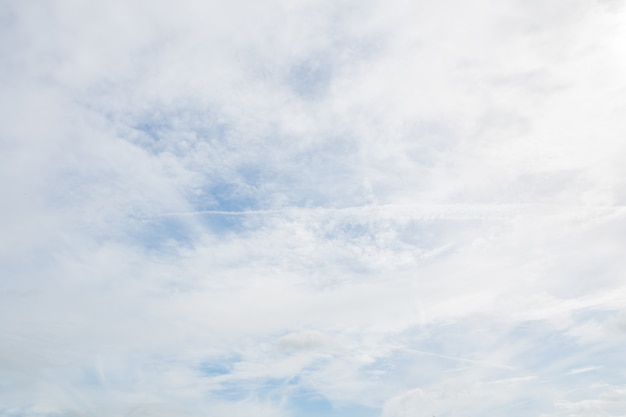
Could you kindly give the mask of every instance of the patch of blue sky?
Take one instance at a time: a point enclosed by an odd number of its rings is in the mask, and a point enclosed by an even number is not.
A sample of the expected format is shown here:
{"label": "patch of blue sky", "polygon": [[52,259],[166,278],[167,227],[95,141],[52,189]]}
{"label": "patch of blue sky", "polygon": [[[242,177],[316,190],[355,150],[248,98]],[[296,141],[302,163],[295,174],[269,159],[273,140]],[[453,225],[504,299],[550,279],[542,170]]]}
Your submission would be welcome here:
{"label": "patch of blue sky", "polygon": [[380,409],[372,408],[356,404],[334,404],[325,398],[314,393],[303,391],[293,396],[289,402],[288,408],[293,416],[302,417],[374,417],[380,415]]}
{"label": "patch of blue sky", "polygon": [[[262,143],[282,143],[290,139],[261,141],[260,148],[254,147],[250,148],[240,141],[232,126],[211,113],[184,109],[160,112],[142,116],[133,126],[138,135],[133,142],[152,153],[168,152],[177,157],[190,169],[204,177],[201,181],[206,184],[189,192],[189,198],[197,210],[211,209],[228,211],[247,210],[279,204],[293,206],[328,206],[339,207],[367,203],[366,192],[354,160],[358,155],[357,143],[350,138],[332,137],[320,140],[316,139],[303,146],[290,146],[267,150]],[[294,76],[304,95],[318,89],[326,76],[313,63],[298,65]],[[193,157],[201,143],[209,144],[209,148],[203,146],[200,152],[206,157],[202,166],[195,166],[197,158]],[[225,163],[223,157],[232,157]],[[228,223],[226,228],[235,225]]]}
{"label": "patch of blue sky", "polygon": [[209,208],[215,210],[219,211],[238,212],[253,210],[258,208],[256,193],[253,186],[246,184],[227,182],[220,182],[207,187],[204,191],[205,198],[210,200]]}
{"label": "patch of blue sky", "polygon": [[288,392],[292,391],[299,381],[299,377],[291,378],[261,378],[239,379],[233,372],[242,357],[235,355],[217,357],[204,360],[195,365],[194,370],[203,378],[216,378],[220,381],[218,389],[212,390],[212,394],[227,401],[237,401],[251,397],[271,400],[282,397]]}
{"label": "patch of blue sky", "polygon": [[229,401],[236,402],[245,400],[252,397],[256,397],[254,393],[254,390],[249,387],[240,384],[232,383],[221,385],[219,389],[211,390],[211,396],[225,401]]}
{"label": "patch of blue sky", "polygon": [[346,167],[341,161],[342,155],[350,155],[355,153],[354,144],[346,140],[339,140],[313,144],[291,155],[289,163],[278,169],[260,156],[255,159],[242,162],[217,178],[207,178],[205,185],[190,196],[190,201],[198,211],[229,212],[222,215],[207,213],[203,217],[210,228],[217,232],[240,230],[258,224],[253,215],[239,216],[235,214],[253,211],[289,207],[326,208],[352,206],[366,203],[364,188],[351,168]]}
{"label": "patch of blue sky", "polygon": [[208,377],[213,377],[222,375],[226,375],[232,372],[233,366],[240,360],[240,356],[229,356],[227,357],[223,357],[205,360],[201,362],[196,366],[196,370],[203,376]]}
{"label": "patch of blue sky", "polygon": [[[292,394],[297,387],[297,379],[291,378],[255,378],[257,379],[224,381],[219,388],[211,391],[212,395],[226,401],[240,401],[251,398],[260,399],[265,401],[278,402]],[[219,372],[221,370],[217,369],[215,371]]]}
{"label": "patch of blue sky", "polygon": [[539,415],[548,408],[550,403],[547,398],[523,398],[516,401],[513,401],[498,407],[493,407],[490,411],[495,415],[505,415],[513,417],[516,416],[525,417],[531,415]]}
{"label": "patch of blue sky", "polygon": [[[263,222],[253,216],[238,216],[237,213],[288,206],[293,207],[341,207],[368,204],[367,192],[359,174],[352,161],[359,153],[354,139],[337,137],[313,141],[300,149],[290,149],[288,163],[275,163],[274,158],[284,159],[283,151],[279,149],[277,158],[269,148],[267,153],[241,152],[242,149],[231,149],[235,144],[230,125],[216,119],[215,115],[183,110],[167,112],[159,112],[146,116],[134,126],[144,139],[138,144],[153,153],[169,152],[184,159],[184,164],[194,164],[194,147],[200,142],[209,142],[211,151],[203,150],[207,157],[219,159],[219,155],[232,155],[234,150],[239,156],[222,166],[218,164],[212,168],[189,166],[188,168],[201,175],[203,184],[187,191],[186,195],[193,208],[201,217],[208,230],[219,234],[232,232],[239,233]],[[305,65],[296,71],[302,85],[309,85],[308,89],[322,82],[317,78],[323,78],[316,68],[309,68]],[[202,213],[201,211],[228,212],[233,214]],[[174,233],[174,239],[179,240],[180,234]],[[156,225],[157,233],[164,228]]]}
{"label": "patch of blue sky", "polygon": [[357,243],[361,242],[371,244],[375,244],[379,229],[375,226],[366,222],[349,221],[339,222],[329,225],[323,229],[323,238],[326,240],[336,240]]}
{"label": "patch of blue sky", "polygon": [[99,370],[92,366],[86,366],[81,369],[79,373],[78,379],[78,383],[81,387],[90,388],[98,388],[103,386],[103,382]]}
{"label": "patch of blue sky", "polygon": [[332,64],[329,59],[322,57],[313,57],[296,64],[292,67],[288,78],[290,87],[295,94],[301,98],[310,99],[316,98],[322,95],[328,90],[333,74]]}
{"label": "patch of blue sky", "polygon": [[286,404],[287,409],[291,415],[299,417],[372,417],[380,415],[380,410],[356,404],[337,404],[332,402],[315,392],[300,387],[300,378],[271,378],[248,381],[231,382],[223,385],[221,389],[212,391],[212,395],[227,401],[240,401],[252,398],[278,403]]}
{"label": "patch of blue sky", "polygon": [[130,139],[149,152],[156,154],[167,151],[175,155],[184,155],[191,151],[189,147],[198,142],[224,142],[228,140],[231,127],[229,123],[219,120],[216,115],[208,110],[203,111],[196,109],[189,109],[183,108],[163,111],[157,111],[140,115],[135,122],[131,122],[130,127],[139,135],[134,135]]}
{"label": "patch of blue sky", "polygon": [[[227,182],[220,182],[207,187],[203,191],[201,195],[196,197],[196,209],[206,227],[214,233],[242,232],[253,226],[258,224],[252,212],[264,208],[259,206],[257,192],[254,186],[246,184]],[[205,204],[200,200],[206,200]]]}
{"label": "patch of blue sky", "polygon": [[185,219],[173,216],[169,217],[155,217],[137,223],[136,226],[128,231],[131,241],[135,242],[147,250],[160,250],[169,249],[172,245],[179,246],[192,246],[197,233],[191,227]]}

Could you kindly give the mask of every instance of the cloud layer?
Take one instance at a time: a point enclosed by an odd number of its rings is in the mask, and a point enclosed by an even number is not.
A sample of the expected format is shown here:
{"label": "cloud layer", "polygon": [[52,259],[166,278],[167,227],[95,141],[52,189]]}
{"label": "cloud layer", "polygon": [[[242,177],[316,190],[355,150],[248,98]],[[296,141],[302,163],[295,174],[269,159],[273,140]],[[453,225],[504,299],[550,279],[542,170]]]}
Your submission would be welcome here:
{"label": "cloud layer", "polygon": [[114,1],[101,2],[53,1],[5,1],[0,10],[0,178],[3,194],[0,217],[0,417],[97,416],[157,417],[180,416],[344,417],[625,415],[626,271],[623,252],[626,223],[626,127],[622,119],[626,106],[626,9],[622,0],[530,1],[280,1]]}

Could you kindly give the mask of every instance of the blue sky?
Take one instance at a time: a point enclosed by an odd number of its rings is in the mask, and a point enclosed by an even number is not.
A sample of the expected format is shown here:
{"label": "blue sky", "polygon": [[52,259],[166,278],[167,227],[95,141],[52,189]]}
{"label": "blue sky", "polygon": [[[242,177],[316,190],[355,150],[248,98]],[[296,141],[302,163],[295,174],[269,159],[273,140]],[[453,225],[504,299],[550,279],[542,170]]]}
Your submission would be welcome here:
{"label": "blue sky", "polygon": [[626,415],[626,285],[624,251],[626,224],[626,127],[622,119],[626,105],[626,4],[621,0],[589,0],[537,2],[482,0],[442,2],[393,0],[341,1],[115,1],[7,1],[0,6],[0,185],[0,417],[160,417],[187,416],[270,417],[621,416]]}

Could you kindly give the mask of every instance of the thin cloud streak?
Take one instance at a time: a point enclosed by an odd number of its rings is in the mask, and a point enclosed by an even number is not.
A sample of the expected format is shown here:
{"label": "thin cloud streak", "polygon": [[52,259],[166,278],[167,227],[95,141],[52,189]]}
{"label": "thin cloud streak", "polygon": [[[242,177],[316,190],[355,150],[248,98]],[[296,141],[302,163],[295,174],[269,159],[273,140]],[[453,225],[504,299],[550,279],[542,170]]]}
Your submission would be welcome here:
{"label": "thin cloud streak", "polygon": [[555,204],[493,204],[489,205],[455,204],[444,205],[440,204],[387,204],[383,205],[371,205],[344,207],[289,207],[277,209],[237,210],[198,210],[186,212],[171,212],[154,215],[141,219],[147,219],[166,217],[211,215],[222,216],[284,215],[301,217],[305,215],[335,215],[333,214],[393,218],[432,219],[503,219],[516,217],[541,216],[585,219],[602,218],[600,217],[620,218],[626,215],[626,206],[559,205]]}
{"label": "thin cloud streak", "polygon": [[471,363],[477,366],[498,368],[499,369],[515,371],[517,368],[507,365],[502,364],[494,363],[487,361],[471,359],[458,357],[447,355],[439,354],[434,352],[430,352],[412,349],[406,349],[406,351],[416,354],[424,355],[428,355],[461,362]]}

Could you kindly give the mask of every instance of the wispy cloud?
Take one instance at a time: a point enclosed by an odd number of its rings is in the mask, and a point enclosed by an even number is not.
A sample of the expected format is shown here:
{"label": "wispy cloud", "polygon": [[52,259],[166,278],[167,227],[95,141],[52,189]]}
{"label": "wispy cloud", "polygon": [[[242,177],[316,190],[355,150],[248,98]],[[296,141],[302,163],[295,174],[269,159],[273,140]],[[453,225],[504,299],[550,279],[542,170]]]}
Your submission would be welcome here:
{"label": "wispy cloud", "polygon": [[588,367],[578,368],[570,370],[567,374],[568,375],[574,375],[589,372],[591,372],[599,369],[603,367],[599,366],[590,366]]}

